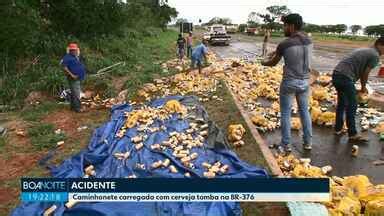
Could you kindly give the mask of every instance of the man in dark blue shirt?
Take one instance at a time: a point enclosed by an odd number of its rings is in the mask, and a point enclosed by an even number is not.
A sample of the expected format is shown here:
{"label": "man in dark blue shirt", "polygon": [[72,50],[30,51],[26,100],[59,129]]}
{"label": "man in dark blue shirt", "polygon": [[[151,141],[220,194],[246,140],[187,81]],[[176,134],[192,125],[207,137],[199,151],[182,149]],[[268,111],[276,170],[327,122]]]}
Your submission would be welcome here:
{"label": "man in dark blue shirt", "polygon": [[366,83],[367,84],[370,71],[378,65],[380,61],[380,56],[384,55],[384,37],[381,37],[375,41],[374,47],[368,48],[362,48],[355,50],[350,54],[346,56],[338,63],[333,72],[332,78],[332,82],[337,92],[336,122],[335,129],[335,135],[341,135],[345,132],[343,128],[345,122],[346,122],[348,130],[347,130],[350,141],[360,141],[367,142],[368,138],[359,133],[356,128],[355,118],[358,105],[357,98],[356,96],[358,93],[355,87],[355,82],[360,80],[361,84],[361,93],[367,93]]}
{"label": "man in dark blue shirt", "polygon": [[69,84],[71,92],[70,101],[71,105],[71,109],[77,112],[82,112],[80,99],[81,85],[81,81],[84,80],[86,71],[85,67],[82,63],[79,58],[79,54],[80,54],[78,45],[74,43],[70,43],[67,49],[68,53],[63,57],[61,61],[61,65],[64,67],[64,71],[67,77]]}

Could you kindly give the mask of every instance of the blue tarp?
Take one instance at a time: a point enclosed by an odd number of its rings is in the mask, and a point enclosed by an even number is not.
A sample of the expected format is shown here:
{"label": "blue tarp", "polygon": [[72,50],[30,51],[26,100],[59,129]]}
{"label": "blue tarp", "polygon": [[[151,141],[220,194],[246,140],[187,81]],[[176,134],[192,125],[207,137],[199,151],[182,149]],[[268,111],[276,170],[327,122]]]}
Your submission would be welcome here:
{"label": "blue tarp", "polygon": [[[170,132],[174,131],[181,132],[186,130],[189,126],[188,118],[180,119],[176,113],[169,119],[164,121],[156,120],[152,126],[166,125],[167,130],[147,134],[148,138],[144,143],[144,148],[136,152],[130,139],[138,134],[137,128],[128,129],[123,138],[116,138],[116,134],[125,122],[125,112],[129,112],[136,108],[130,105],[126,104],[113,107],[111,111],[111,120],[95,130],[87,148],[76,155],[66,160],[59,166],[50,168],[53,177],[64,178],[78,178],[84,175],[84,167],[92,164],[95,168],[97,178],[123,178],[134,174],[140,178],[185,178],[184,173],[189,172],[192,178],[203,177],[204,170],[201,164],[205,162],[213,163],[219,161],[230,166],[229,171],[226,175],[219,175],[218,178],[245,178],[268,177],[264,169],[252,166],[240,160],[235,153],[226,148],[226,140],[221,131],[209,120],[206,112],[194,97],[173,96],[154,100],[149,105],[153,107],[162,107],[169,99],[175,99],[187,106],[194,105],[196,114],[202,117],[205,121],[210,123],[209,136],[203,148],[194,148],[191,152],[196,152],[200,155],[194,162],[196,168],[192,170],[184,167],[168,150],[162,151],[151,150],[150,145],[168,140]],[[186,215],[241,215],[240,203],[234,202],[195,202],[191,203],[183,202],[159,202],[147,203],[119,202],[115,203],[107,202],[79,203],[70,209],[66,209],[63,203],[26,202],[19,205],[10,215],[17,216],[25,216],[42,215],[43,211],[54,204],[58,206],[54,216],[69,215],[90,215],[94,216],[119,215],[138,215],[143,216],[156,215],[163,216]],[[151,163],[168,158],[170,159],[173,165],[177,167],[179,173],[172,173],[167,169],[150,169]],[[131,151],[130,159],[124,160],[119,160],[114,157],[114,153]],[[148,169],[143,170],[137,167],[137,163],[144,164]]]}

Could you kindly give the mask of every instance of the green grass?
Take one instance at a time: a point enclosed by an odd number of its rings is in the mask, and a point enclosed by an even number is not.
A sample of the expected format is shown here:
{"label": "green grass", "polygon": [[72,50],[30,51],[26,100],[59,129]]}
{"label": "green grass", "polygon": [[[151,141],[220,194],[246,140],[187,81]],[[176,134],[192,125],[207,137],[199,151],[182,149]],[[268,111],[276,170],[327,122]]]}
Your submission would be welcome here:
{"label": "green grass", "polygon": [[[150,81],[154,73],[161,73],[160,62],[169,59],[171,55],[175,53],[175,41],[177,37],[177,32],[172,30],[162,30],[158,28],[152,28],[142,32],[138,31],[133,34],[126,35],[121,37],[116,36],[105,37],[101,37],[97,39],[84,41],[72,39],[78,42],[81,49],[81,54],[85,59],[85,63],[90,75],[95,73],[99,70],[119,62],[125,62],[125,66],[116,67],[101,77],[93,78],[87,77],[85,87],[93,87],[94,84],[107,86],[101,95],[106,97],[115,95],[116,92],[110,82],[112,77],[127,77],[131,82],[126,85],[129,88],[133,88],[139,84]],[[5,104],[15,106],[20,109],[23,105],[23,101],[31,91],[42,91],[56,97],[61,90],[67,86],[67,82],[59,62],[62,57],[65,53],[65,45],[68,38],[57,38],[59,41],[54,49],[45,52],[38,56],[38,61],[34,64],[30,64],[37,56],[30,56],[23,59],[18,59],[19,62],[7,65],[0,70],[2,77],[1,88],[5,90],[0,92],[0,104]]]}
{"label": "green grass", "polygon": [[[88,76],[83,85],[83,89],[93,90],[101,96],[106,97],[115,96],[118,91],[112,79],[123,80],[127,88],[133,93],[144,83],[152,81],[154,77],[167,75],[171,72],[165,74],[160,67],[161,63],[175,56],[175,41],[178,33],[170,30],[164,31],[153,29],[145,35],[139,35],[132,37],[102,39],[95,41],[79,42],[80,46],[85,57],[88,69],[93,73],[102,68],[124,60],[125,65],[107,73],[103,76]],[[66,140],[64,146],[51,162],[58,165],[65,159],[77,153],[82,149],[86,147],[92,134],[93,129],[99,126],[109,118],[109,109],[94,110],[79,115],[82,125],[86,125],[90,128],[72,136],[57,135],[54,133],[55,125],[41,122],[45,117],[54,112],[69,106],[61,105],[54,101],[46,101],[38,105],[28,106],[17,112],[13,112],[17,118],[24,120],[27,126],[27,137],[31,143],[25,146],[23,152],[33,152],[37,154],[45,154],[46,150],[55,147],[58,141]],[[16,76],[10,77],[6,82],[0,83],[7,87],[16,87],[0,93],[0,104],[4,103],[6,98],[10,101],[17,99],[15,103],[23,103],[24,98],[31,90],[40,90],[56,96],[58,87],[67,85],[58,62],[61,56],[46,54],[38,64]],[[17,143],[9,143],[7,139],[0,138],[0,156],[7,156],[17,151]],[[49,175],[45,169],[37,165],[22,176],[40,177]],[[15,201],[7,203],[0,203],[0,215],[5,215],[19,203]],[[19,188],[19,177],[2,183],[2,188]],[[5,145],[10,146],[9,150],[1,152]]]}
{"label": "green grass", "polygon": [[66,138],[64,134],[55,134],[54,131],[55,130],[54,125],[45,123],[39,123],[35,125],[28,129],[28,135],[31,139],[31,143],[36,150],[50,149],[56,146],[57,142],[62,141]]}
{"label": "green grass", "polygon": [[60,108],[64,107],[65,106],[54,101],[47,101],[38,105],[30,106],[21,111],[20,116],[26,121],[28,121],[35,122],[40,120],[45,116],[54,111],[59,109]]}
{"label": "green grass", "polygon": [[127,73],[128,78],[125,84],[124,88],[128,89],[130,94],[128,95],[130,96],[134,95],[138,87],[145,83],[151,82],[154,79],[152,78],[167,75],[169,75],[173,72],[164,72],[160,65],[160,63],[168,60],[175,57],[176,50],[175,46],[175,42],[177,38],[177,32],[172,30],[164,32],[156,37],[148,37],[144,38],[141,44],[134,50],[132,55],[136,56],[137,61],[135,65],[129,73]]}
{"label": "green grass", "polygon": [[94,91],[95,94],[99,94],[102,98],[106,98],[115,97],[117,94],[117,90],[114,86],[111,79],[111,76],[100,77],[98,76],[90,76],[92,77],[88,77],[83,83],[83,88],[89,90]]}
{"label": "green grass", "polygon": [[7,141],[6,134],[5,136],[1,136],[0,139],[0,153],[3,153],[4,149],[6,145]]}
{"label": "green grass", "polygon": [[[211,100],[203,104],[209,115],[210,119],[214,121],[218,126],[224,130],[225,134],[227,134],[226,130],[230,124],[242,124],[246,130],[243,140],[246,144],[242,147],[234,150],[241,160],[253,165],[258,166],[267,170],[267,172],[271,173],[267,163],[256,141],[253,137],[246,123],[236,105],[227,87],[221,82],[214,95],[218,96],[224,101]],[[285,203],[257,203],[245,202],[241,204],[244,216],[283,215],[287,213],[287,211]]]}
{"label": "green grass", "polygon": [[313,38],[316,40],[334,40],[338,41],[342,40],[347,41],[363,41],[365,42],[374,41],[374,39],[369,37],[364,36],[350,35],[345,35],[329,34],[313,33]]}
{"label": "green grass", "polygon": [[[363,43],[364,44],[368,44],[374,41],[374,38],[367,37],[363,36],[343,35],[330,34],[330,35],[326,34],[316,33],[312,33],[312,39],[315,41],[319,41],[319,42],[323,41],[336,42],[355,43],[359,44]],[[275,32],[271,34],[270,42],[275,43],[279,43],[283,40],[285,39],[284,34],[281,32]],[[248,37],[253,38],[261,42],[263,41],[264,34],[259,34],[259,35],[250,36]]]}
{"label": "green grass", "polygon": [[229,125],[234,124],[242,124],[246,130],[243,140],[246,144],[246,145],[238,149],[234,149],[235,151],[241,159],[251,164],[267,169],[268,172],[270,172],[268,165],[264,158],[262,153],[258,145],[252,135],[246,123],[236,105],[229,91],[224,84],[220,84],[221,87],[217,88],[217,92],[214,94],[223,99],[223,101],[211,100],[203,104],[208,112],[210,117],[218,126],[226,131]]}

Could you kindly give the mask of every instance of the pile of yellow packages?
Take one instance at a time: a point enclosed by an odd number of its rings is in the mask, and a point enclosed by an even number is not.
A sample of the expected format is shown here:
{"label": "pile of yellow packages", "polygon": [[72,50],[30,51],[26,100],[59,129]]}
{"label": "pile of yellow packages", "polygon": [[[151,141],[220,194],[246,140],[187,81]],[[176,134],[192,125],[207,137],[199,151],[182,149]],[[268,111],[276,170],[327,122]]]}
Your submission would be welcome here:
{"label": "pile of yellow packages", "polygon": [[[208,92],[215,92],[219,79],[224,79],[240,101],[249,109],[251,119],[258,129],[264,131],[271,131],[280,126],[280,107],[278,101],[279,86],[282,79],[282,66],[277,66],[272,68],[264,67],[259,64],[237,61],[236,67],[232,67],[234,60],[216,61],[214,55],[209,55],[210,66],[204,70],[210,71],[206,74],[189,73],[185,72],[159,79],[155,79],[153,83],[144,85],[137,95],[148,100],[157,95],[163,96],[177,94],[185,95],[189,93],[204,94]],[[358,175],[341,178],[336,176],[330,177],[332,198],[330,202],[323,203],[328,209],[331,216],[356,215],[383,215],[384,209],[384,185],[373,185],[366,176]],[[310,108],[312,120],[315,124],[330,126],[334,124],[335,114],[331,108],[335,107],[336,95],[330,84],[330,77],[322,74],[311,88]],[[288,177],[326,177],[333,168],[329,166],[321,167],[312,166],[309,159],[298,159],[291,155],[285,156],[277,155],[277,161],[284,175]],[[148,125],[157,116],[167,117],[173,112],[184,113],[185,109],[178,102],[170,101],[161,109],[145,108],[127,113],[127,120],[123,128],[116,134],[121,137],[127,129],[139,125]],[[179,139],[193,143],[193,140],[189,140],[187,134],[173,134],[171,140],[154,147],[171,144],[175,151],[175,155],[179,155],[182,162],[187,166],[192,166],[197,155],[185,155],[181,158],[180,152],[185,153],[188,149],[179,149],[177,143]],[[231,125],[228,129],[228,138],[232,143],[241,142],[245,131],[242,125]],[[204,175],[208,178],[214,178],[216,174],[225,172],[227,168],[218,163],[214,165],[205,163],[202,165],[208,169]],[[301,128],[300,118],[292,118],[292,128],[297,130]],[[180,66],[176,59],[163,64],[164,68]],[[376,128],[377,132],[384,132],[384,123],[378,123]],[[376,110],[366,110],[367,115],[378,115]],[[259,103],[259,98],[270,102],[270,105]],[[191,129],[196,130],[203,126],[191,125]],[[164,162],[160,162],[153,167],[162,167]],[[169,165],[171,172],[178,172],[173,167]],[[199,146],[201,141],[196,141],[195,146]],[[324,102],[328,106],[323,106]]]}
{"label": "pile of yellow packages", "polygon": [[178,59],[172,59],[166,62],[161,64],[162,69],[168,71],[169,69],[173,69],[179,72],[181,72],[190,66],[191,62],[189,59],[185,59],[181,61]]}
{"label": "pile of yellow packages", "polygon": [[[278,103],[279,93],[279,89],[282,78],[282,66],[271,67],[264,67],[256,63],[251,63],[243,62],[238,66],[225,71],[225,79],[231,89],[236,95],[238,100],[243,103],[243,106],[248,109],[257,129],[263,132],[274,130],[280,126],[279,117],[280,108]],[[336,92],[331,83],[331,77],[328,75],[319,75],[311,86],[311,94],[309,106],[313,123],[318,125],[332,127],[335,123],[335,112],[337,97]],[[384,118],[384,114],[372,108],[358,108],[362,116],[361,124],[363,130],[376,127]],[[292,120],[292,128],[296,129],[301,127],[296,120]],[[367,103],[367,95],[359,95],[360,102]],[[293,114],[297,114],[297,105],[295,101],[293,104]],[[254,110],[259,110],[256,114]],[[263,117],[257,116],[262,115]]]}
{"label": "pile of yellow packages", "polygon": [[[331,201],[322,203],[328,208],[328,210],[331,216],[358,215],[361,213],[364,215],[384,215],[384,185],[373,185],[365,175],[357,175],[355,176],[348,176],[343,178],[335,176],[329,177],[330,181]],[[310,165],[310,159],[306,158],[300,159],[295,158],[292,154],[287,156],[277,155],[276,158],[279,165],[284,175],[288,177],[305,178],[326,178],[328,173],[333,169],[330,166],[318,167]]]}

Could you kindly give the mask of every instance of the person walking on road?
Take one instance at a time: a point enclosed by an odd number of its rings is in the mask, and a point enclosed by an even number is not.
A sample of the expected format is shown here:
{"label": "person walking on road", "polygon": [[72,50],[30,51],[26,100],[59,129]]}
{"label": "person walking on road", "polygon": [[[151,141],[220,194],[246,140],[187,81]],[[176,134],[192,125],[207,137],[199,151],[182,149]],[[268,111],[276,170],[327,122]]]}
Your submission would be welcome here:
{"label": "person walking on road", "polygon": [[265,30],[264,41],[263,39],[262,50],[262,57],[265,58],[267,56],[268,46],[269,41],[270,37],[270,32],[269,30]]}
{"label": "person walking on road", "polygon": [[67,48],[67,54],[62,58],[61,62],[69,84],[71,93],[70,96],[71,109],[76,112],[84,112],[81,108],[80,94],[81,90],[81,81],[85,80],[86,69],[83,63],[81,62],[79,57],[80,53],[80,49],[76,43],[70,43]]}
{"label": "person walking on road", "polygon": [[190,58],[192,54],[193,39],[192,35],[193,36],[192,32],[189,32],[189,35],[187,37],[187,41],[186,39],[187,43],[187,57]]}
{"label": "person walking on road", "polygon": [[304,142],[303,147],[306,150],[312,150],[312,124],[310,114],[308,108],[308,104],[310,88],[310,68],[313,46],[312,41],[301,31],[303,24],[302,17],[298,14],[290,14],[283,17],[282,20],[284,24],[284,33],[287,38],[279,44],[276,50],[269,59],[262,61],[262,65],[267,66],[276,66],[283,56],[284,60],[283,77],[280,87],[280,99],[281,121],[281,130],[282,136],[281,143],[278,147],[278,151],[283,154],[287,153],[291,151],[291,116],[292,100],[294,96],[297,102],[301,121],[303,128],[303,138]]}
{"label": "person walking on road", "polygon": [[384,37],[381,37],[375,41],[374,47],[370,48],[362,48],[355,50],[350,54],[345,57],[338,63],[333,72],[332,78],[332,82],[337,92],[336,124],[335,125],[335,135],[342,135],[345,131],[343,130],[344,122],[344,112],[346,115],[346,120],[348,131],[349,140],[354,141],[368,141],[368,139],[357,132],[355,123],[355,119],[357,107],[357,91],[354,83],[360,79],[361,85],[360,93],[366,94],[367,90],[366,85],[370,71],[379,64],[380,58],[384,53]]}
{"label": "person walking on road", "polygon": [[207,44],[208,44],[207,40],[205,40],[203,39],[201,44],[193,48],[191,58],[191,68],[196,68],[197,65],[200,74],[202,73],[203,59],[207,64],[207,58],[206,56],[208,52]]}
{"label": "person walking on road", "polygon": [[180,61],[182,61],[184,57],[185,51],[186,42],[185,38],[183,38],[182,34],[179,34],[177,41],[177,53]]}

